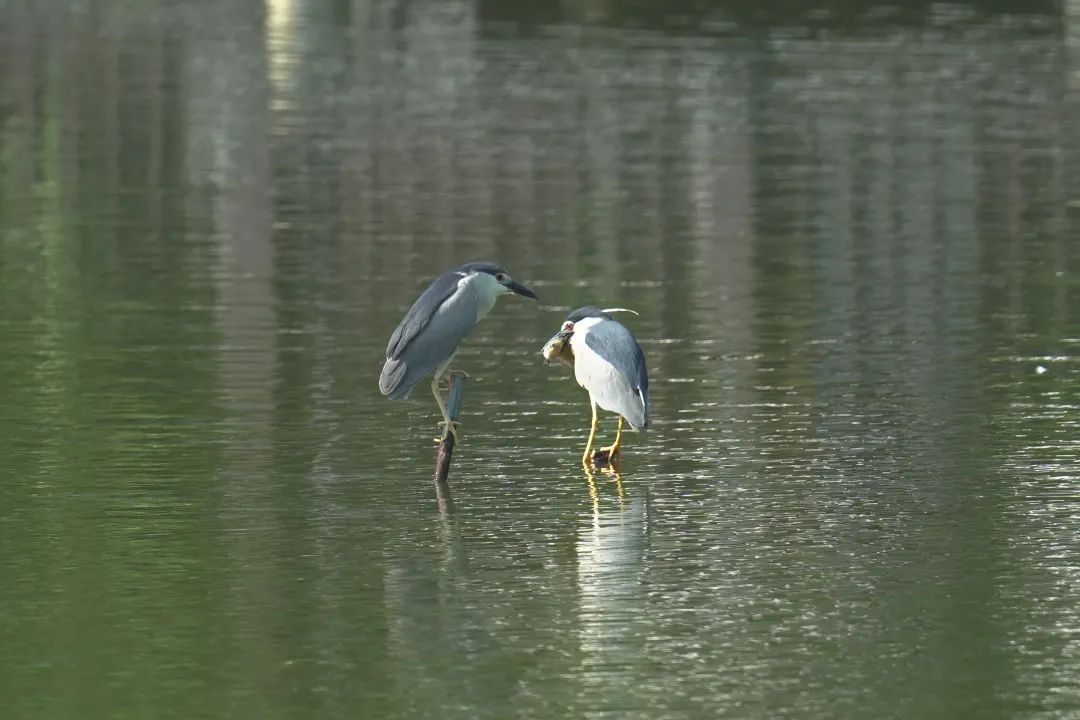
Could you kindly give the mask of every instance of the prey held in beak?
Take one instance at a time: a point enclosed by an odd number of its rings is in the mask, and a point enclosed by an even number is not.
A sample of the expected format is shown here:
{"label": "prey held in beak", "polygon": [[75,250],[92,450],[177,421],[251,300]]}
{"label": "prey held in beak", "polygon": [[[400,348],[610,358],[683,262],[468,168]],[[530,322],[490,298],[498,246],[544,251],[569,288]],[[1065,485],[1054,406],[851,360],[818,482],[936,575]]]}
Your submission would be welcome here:
{"label": "prey held in beak", "polygon": [[547,342],[541,351],[546,364],[550,364],[553,360],[557,360],[564,365],[568,367],[573,367],[573,354],[570,342],[571,332],[560,331]]}

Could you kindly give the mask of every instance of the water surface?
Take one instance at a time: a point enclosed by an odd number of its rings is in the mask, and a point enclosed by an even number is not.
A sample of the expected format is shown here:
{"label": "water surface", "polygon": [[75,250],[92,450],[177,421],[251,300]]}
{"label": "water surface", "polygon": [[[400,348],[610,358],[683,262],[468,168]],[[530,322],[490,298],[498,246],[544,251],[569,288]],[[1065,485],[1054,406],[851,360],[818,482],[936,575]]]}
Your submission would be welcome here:
{"label": "water surface", "polygon": [[[284,717],[485,718],[1068,718],[1080,714],[1080,289],[1077,12],[942,4],[854,13],[839,2],[793,16],[781,8],[743,16],[566,3],[562,12],[458,1],[337,3],[324,12],[285,2],[231,8],[192,3],[7,4],[0,9],[0,485],[0,697],[10,718]],[[457,356],[470,378],[449,509],[431,486],[436,409],[422,386],[406,404],[382,399],[376,381],[389,333],[427,281],[447,267],[475,258],[497,259],[541,295],[540,303],[504,298]],[[542,366],[538,351],[569,309],[585,304],[626,306],[652,372],[654,429],[627,436],[620,476],[583,474],[578,460],[587,429],[588,400],[563,369]]]}

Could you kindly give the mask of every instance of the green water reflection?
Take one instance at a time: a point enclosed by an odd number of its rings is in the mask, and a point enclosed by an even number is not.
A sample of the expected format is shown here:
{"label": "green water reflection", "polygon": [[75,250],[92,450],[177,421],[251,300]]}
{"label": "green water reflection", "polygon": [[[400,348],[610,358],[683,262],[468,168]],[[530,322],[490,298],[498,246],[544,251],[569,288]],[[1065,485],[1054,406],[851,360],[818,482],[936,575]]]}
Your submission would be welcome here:
{"label": "green water reflection", "polygon": [[[1077,63],[1073,8],[931,6],[850,14],[844,2],[794,17],[774,3],[746,16],[693,8],[617,12],[573,2],[561,10],[456,2],[214,5],[187,3],[0,4],[0,579],[0,698],[8,718],[284,717],[491,718],[903,717],[1064,718],[1080,714],[1079,322]],[[387,336],[427,280],[445,268],[475,258],[496,258],[542,295],[540,305],[503,300],[457,357],[470,376],[463,438],[453,469],[453,511],[441,510],[430,482],[435,409],[422,392],[411,403],[386,402],[375,385]],[[627,437],[621,477],[583,475],[578,460],[588,421],[588,401],[563,370],[540,365],[539,348],[569,308],[589,303],[630,307],[653,374],[655,429]]]}

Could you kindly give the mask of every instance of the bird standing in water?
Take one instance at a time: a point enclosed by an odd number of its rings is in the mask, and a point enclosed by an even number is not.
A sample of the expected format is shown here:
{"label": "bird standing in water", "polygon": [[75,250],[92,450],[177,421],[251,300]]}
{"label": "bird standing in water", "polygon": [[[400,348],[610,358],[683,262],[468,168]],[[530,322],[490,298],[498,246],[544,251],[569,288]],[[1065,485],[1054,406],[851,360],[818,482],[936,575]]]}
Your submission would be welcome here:
{"label": "bird standing in water", "polygon": [[509,292],[535,299],[537,295],[525,286],[513,280],[508,272],[499,265],[488,262],[470,262],[450,270],[435,278],[414,303],[391,336],[386,351],[386,359],[379,380],[380,392],[392,400],[407,397],[420,380],[432,372],[431,389],[443,417],[444,432],[439,442],[450,432],[457,441],[456,424],[450,419],[445,405],[439,393],[439,385],[461,343],[493,307],[498,296]]}
{"label": "bird standing in water", "polygon": [[[643,352],[631,332],[609,314],[622,311],[633,312],[622,308],[601,309],[589,306],[576,309],[568,315],[557,333],[545,344],[542,353],[546,361],[557,360],[573,369],[577,382],[588,391],[592,410],[590,433],[582,459],[584,466],[606,457],[609,465],[618,460],[624,421],[634,428],[648,428],[650,403],[648,374]],[[593,445],[599,423],[597,406],[619,415],[618,428],[613,444],[593,453]]]}

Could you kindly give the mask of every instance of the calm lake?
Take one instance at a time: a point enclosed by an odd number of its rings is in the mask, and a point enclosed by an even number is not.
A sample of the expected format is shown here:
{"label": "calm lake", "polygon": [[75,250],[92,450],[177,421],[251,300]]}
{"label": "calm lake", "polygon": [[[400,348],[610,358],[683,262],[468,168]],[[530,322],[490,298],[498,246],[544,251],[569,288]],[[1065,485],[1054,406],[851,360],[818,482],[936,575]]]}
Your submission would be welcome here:
{"label": "calm lake", "polygon": [[[882,5],[769,1],[748,10],[697,2],[238,1],[70,2],[0,2],[0,699],[3,718],[389,718],[393,719],[1002,718],[1080,718],[1080,2]],[[470,374],[448,501],[431,483],[438,412],[424,383],[403,403],[382,398],[377,382],[389,334],[428,281],[452,265],[494,259],[540,295],[540,302],[505,296],[462,348],[454,365]],[[652,377],[653,429],[625,435],[620,474],[584,473],[579,460],[588,430],[589,401],[565,368],[543,365],[539,352],[569,310],[585,304],[634,308],[620,318],[641,341]],[[610,443],[615,417],[603,414],[600,443]]]}

